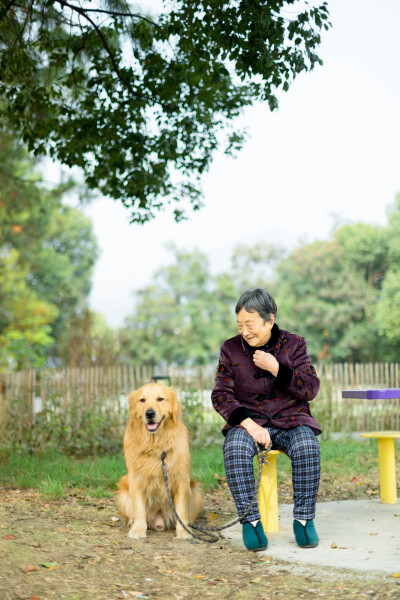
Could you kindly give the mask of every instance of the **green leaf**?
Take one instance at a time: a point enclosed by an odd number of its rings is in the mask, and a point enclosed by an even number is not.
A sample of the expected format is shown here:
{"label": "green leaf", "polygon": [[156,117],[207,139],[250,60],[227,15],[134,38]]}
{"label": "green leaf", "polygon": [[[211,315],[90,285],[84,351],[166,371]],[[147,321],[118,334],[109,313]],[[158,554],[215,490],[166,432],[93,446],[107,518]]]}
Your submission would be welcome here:
{"label": "green leaf", "polygon": [[183,217],[188,206],[196,210],[201,204],[201,176],[209,167],[217,148],[239,151],[245,139],[224,145],[222,134],[245,107],[260,99],[268,103],[271,110],[278,109],[277,89],[287,91],[297,74],[312,69],[320,62],[317,53],[320,42],[319,31],[329,26],[327,7],[307,8],[289,20],[285,17],[287,4],[285,0],[232,3],[222,3],[218,0],[179,0],[164,7],[156,17],[150,17],[140,5],[131,15],[104,0],[96,4],[98,12],[89,12],[88,3],[81,0],[65,5],[54,0],[37,0],[29,7],[30,26],[25,28],[26,8],[12,3],[3,7],[0,35],[0,97],[2,101],[0,125],[11,127],[24,141],[35,156],[47,154],[69,167],[79,167],[88,187],[120,202],[131,212],[131,221],[142,223],[152,218],[166,205],[180,203],[174,211],[177,221]]}

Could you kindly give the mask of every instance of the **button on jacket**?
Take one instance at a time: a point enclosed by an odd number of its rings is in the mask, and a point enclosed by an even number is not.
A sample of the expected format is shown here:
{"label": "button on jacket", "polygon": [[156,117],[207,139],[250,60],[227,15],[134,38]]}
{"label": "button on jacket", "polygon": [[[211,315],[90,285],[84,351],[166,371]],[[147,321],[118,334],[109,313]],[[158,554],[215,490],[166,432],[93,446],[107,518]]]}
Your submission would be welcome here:
{"label": "button on jacket", "polygon": [[[240,334],[224,342],[221,348],[215,383],[212,393],[212,402],[214,409],[225,419],[226,424],[222,431],[225,435],[229,428],[240,424],[245,418],[250,417],[260,425],[289,429],[301,425],[307,425],[318,435],[322,431],[310,411],[309,402],[315,398],[318,392],[320,383],[307,350],[304,338],[281,329],[274,323],[270,339],[266,345],[258,348],[251,347]],[[253,355],[256,350],[266,351],[272,354],[279,363],[279,371],[275,378],[270,372],[256,367],[253,362]]]}

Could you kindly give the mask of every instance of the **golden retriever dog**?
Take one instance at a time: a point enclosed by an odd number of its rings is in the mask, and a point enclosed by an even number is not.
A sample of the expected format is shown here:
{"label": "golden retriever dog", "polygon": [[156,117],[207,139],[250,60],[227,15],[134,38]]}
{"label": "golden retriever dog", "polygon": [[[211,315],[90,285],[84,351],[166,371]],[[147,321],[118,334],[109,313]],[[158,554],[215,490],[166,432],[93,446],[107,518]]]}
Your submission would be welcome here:
{"label": "golden retriever dog", "polygon": [[118,483],[118,500],[119,512],[131,527],[127,536],[136,539],[145,538],[147,529],[161,530],[176,528],[176,536],[181,539],[187,539],[191,537],[174,517],[167,494],[162,469],[161,454],[166,453],[165,461],[168,472],[168,484],[177,514],[186,526],[197,518],[203,507],[203,497],[199,483],[190,478],[190,457],[188,432],[181,419],[181,406],[174,391],[170,388],[157,383],[149,383],[129,395],[129,420],[125,431],[123,444],[127,473]]}

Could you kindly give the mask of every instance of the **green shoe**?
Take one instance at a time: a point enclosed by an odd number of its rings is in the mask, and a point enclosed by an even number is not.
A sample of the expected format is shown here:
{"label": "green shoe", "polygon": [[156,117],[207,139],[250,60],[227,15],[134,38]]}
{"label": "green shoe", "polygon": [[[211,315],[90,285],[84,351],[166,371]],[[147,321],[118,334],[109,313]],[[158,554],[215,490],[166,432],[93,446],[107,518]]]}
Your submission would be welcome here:
{"label": "green shoe", "polygon": [[313,520],[307,520],[305,526],[297,520],[294,520],[293,525],[293,529],[296,541],[299,546],[303,548],[313,548],[317,546],[319,542],[319,540],[314,524]]}
{"label": "green shoe", "polygon": [[261,521],[259,521],[255,527],[252,523],[248,522],[243,524],[242,528],[242,532],[243,542],[245,546],[248,550],[254,551],[258,551],[265,550],[268,545],[268,541],[263,529]]}

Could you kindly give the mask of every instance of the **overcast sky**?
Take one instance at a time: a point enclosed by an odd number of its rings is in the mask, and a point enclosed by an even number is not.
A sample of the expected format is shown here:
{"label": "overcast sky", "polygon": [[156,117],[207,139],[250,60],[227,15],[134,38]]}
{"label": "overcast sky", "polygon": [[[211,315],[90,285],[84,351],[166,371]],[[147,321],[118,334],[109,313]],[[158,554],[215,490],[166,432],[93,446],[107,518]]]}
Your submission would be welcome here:
{"label": "overcast sky", "polygon": [[164,246],[169,240],[186,249],[201,249],[209,255],[213,271],[218,272],[228,268],[231,251],[240,243],[251,245],[261,241],[278,242],[290,247],[317,239],[327,239],[337,222],[361,222],[383,225],[387,222],[387,210],[400,188],[400,0],[328,0],[333,28],[324,33],[320,53],[325,65],[298,78],[286,94],[281,94],[279,111],[270,113],[266,104],[249,108],[238,123],[247,127],[250,138],[235,160],[218,153],[203,182],[205,207],[199,212],[190,214],[189,222],[175,224],[170,213],[160,214],[155,221],[142,226],[129,223],[129,211],[111,200],[99,199],[83,210],[92,218],[101,253],[96,266],[90,303],[93,309],[103,314],[111,327],[118,327],[134,308],[134,292],[151,282],[153,272],[173,259]]}

